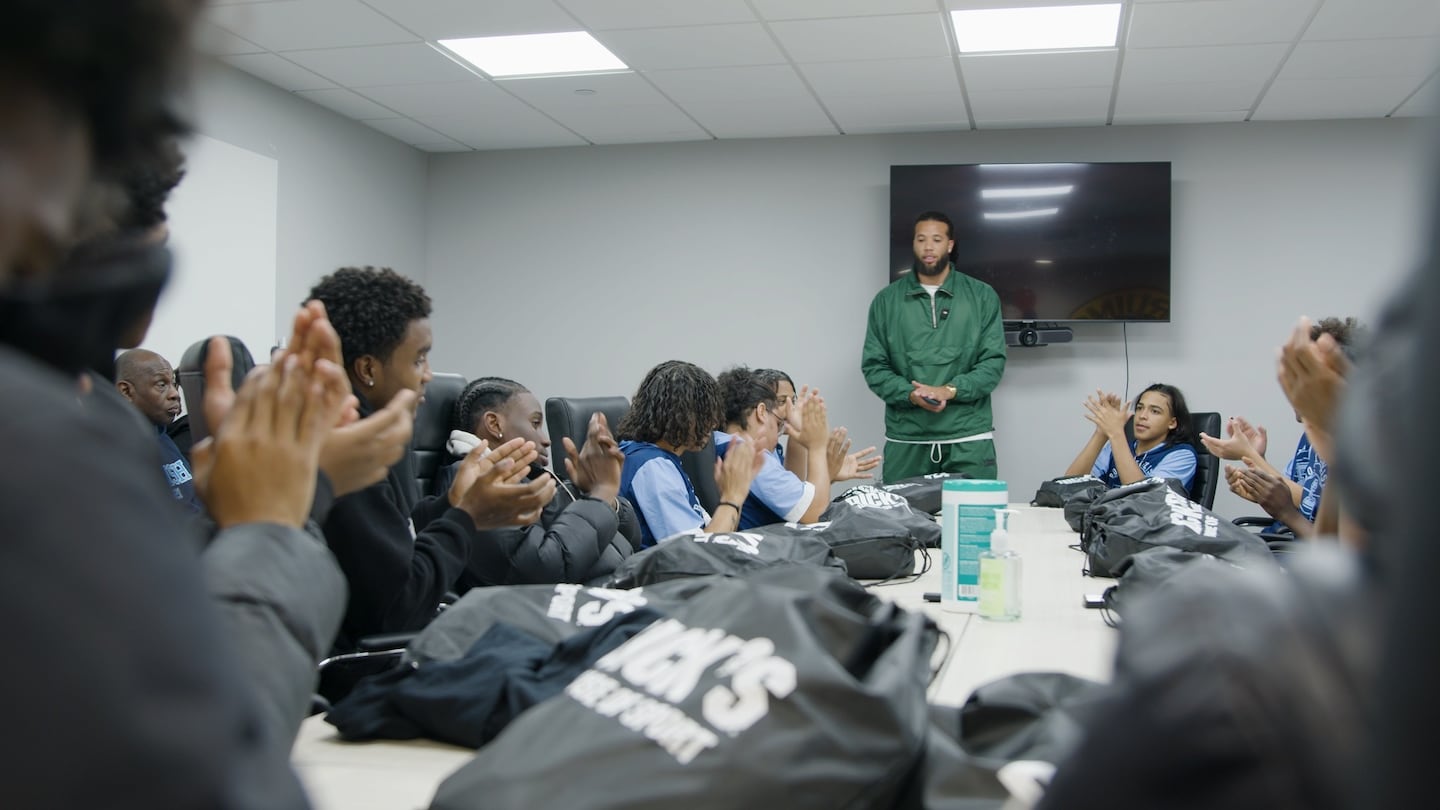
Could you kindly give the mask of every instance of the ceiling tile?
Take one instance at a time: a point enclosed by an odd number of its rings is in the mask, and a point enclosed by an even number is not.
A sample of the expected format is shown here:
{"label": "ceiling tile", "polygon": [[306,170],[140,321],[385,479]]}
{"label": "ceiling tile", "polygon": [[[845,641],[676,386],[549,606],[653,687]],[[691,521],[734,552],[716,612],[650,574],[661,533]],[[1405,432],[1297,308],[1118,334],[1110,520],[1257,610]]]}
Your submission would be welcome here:
{"label": "ceiling tile", "polygon": [[597,34],[597,39],[631,68],[641,70],[774,64],[786,62],[785,58],[761,24],[737,24],[648,29],[612,30]]}
{"label": "ceiling tile", "polygon": [[1044,119],[1051,117],[1058,121],[1068,121],[1083,118],[1087,120],[1097,115],[1103,123],[1108,113],[1111,94],[1110,87],[1083,87],[969,92],[969,99],[977,122],[1002,120],[1009,122]]}
{"label": "ceiling tile", "polygon": [[348,89],[347,88],[296,91],[296,95],[351,118],[359,120],[382,118],[394,118],[396,113],[363,97]]}
{"label": "ceiling tile", "polygon": [[752,0],[754,7],[764,20],[808,19],[932,12],[937,8],[934,0],[887,0],[883,4],[870,0]]}
{"label": "ceiling tile", "polygon": [[603,108],[567,107],[542,110],[569,129],[594,143],[628,143],[651,139],[658,141],[691,140],[704,140],[712,137],[679,108],[668,102],[663,103],[607,105]]}
{"label": "ceiling tile", "polygon": [[448,139],[444,141],[412,144],[415,148],[425,152],[438,153],[454,153],[474,151],[473,148]]}
{"label": "ceiling tile", "polygon": [[1343,41],[1302,42],[1296,47],[1279,75],[1280,79],[1312,79],[1381,76],[1426,76],[1440,66],[1440,38],[1407,38],[1403,39],[1378,39]]}
{"label": "ceiling tile", "polygon": [[280,56],[268,53],[246,54],[222,57],[223,61],[281,88],[291,91],[334,88],[335,83],[299,66]]}
{"label": "ceiling tile", "polygon": [[648,72],[645,76],[668,97],[682,106],[695,103],[741,103],[754,100],[764,101],[813,98],[794,69],[788,65],[691,69],[693,70],[664,70]]}
{"label": "ceiling tile", "polygon": [[217,56],[262,53],[265,49],[238,36],[211,22],[201,21],[196,29],[196,47],[199,52]]}
{"label": "ceiling tile", "polygon": [[941,18],[937,13],[773,22],[770,28],[795,63],[949,56],[953,53]]}
{"label": "ceiling tile", "polygon": [[958,60],[967,89],[978,88],[993,90],[1031,89],[1042,87],[1058,87],[1111,86],[1114,81],[1118,50],[1111,50],[1064,53],[1020,54],[963,56]]}
{"label": "ceiling tile", "polygon": [[1416,92],[1393,114],[1401,117],[1433,117],[1440,116],[1440,91],[1440,82],[1433,77]]}
{"label": "ceiling tile", "polygon": [[419,122],[465,145],[479,149],[501,149],[585,145],[587,141],[530,108],[518,104],[513,112],[504,116],[482,115],[471,115],[419,118]]}
{"label": "ceiling tile", "polygon": [[1432,0],[1326,0],[1304,35],[1307,40],[1378,38],[1389,37],[1440,36],[1440,4]]}
{"label": "ceiling tile", "polygon": [[1195,124],[1244,121],[1249,115],[1248,109],[1231,111],[1213,112],[1155,113],[1140,113],[1123,115],[1117,110],[1112,122],[1117,125]]}
{"label": "ceiling tile", "polygon": [[1127,48],[1122,68],[1121,83],[1152,83],[1248,81],[1263,83],[1271,78],[1290,47],[1285,44],[1254,44],[1246,45],[1146,49]]}
{"label": "ceiling tile", "polygon": [[839,134],[837,129],[813,98],[806,96],[794,99],[756,98],[740,101],[712,101],[683,104],[685,111],[717,138],[785,137],[831,135]]}
{"label": "ceiling tile", "polygon": [[550,108],[588,110],[600,111],[622,105],[651,104],[668,103],[650,83],[636,73],[619,73],[584,76],[567,76],[505,80],[496,84],[504,90],[548,112]]}
{"label": "ceiling tile", "polygon": [[369,126],[407,144],[430,143],[448,140],[445,136],[413,120],[407,118],[370,119],[363,123]]}
{"label": "ceiling tile", "polygon": [[835,97],[847,95],[878,95],[896,93],[920,95],[958,93],[960,88],[953,59],[948,57],[937,58],[882,60],[877,61],[812,63],[799,66],[801,71],[817,93],[823,97]]}
{"label": "ceiling tile", "polygon": [[301,65],[346,87],[363,87],[461,81],[476,75],[428,45],[415,43],[325,50],[287,52],[284,56]]}
{"label": "ceiling tile", "polygon": [[1420,81],[1409,77],[1367,77],[1363,78],[1337,79],[1277,80],[1268,90],[1253,115],[1252,120],[1315,119],[1377,117],[1386,115],[1415,89]]}
{"label": "ceiling tile", "polygon": [[456,38],[562,32],[579,30],[584,27],[571,15],[551,0],[393,0],[363,0],[368,4],[401,25],[427,39]]}
{"label": "ceiling tile", "polygon": [[1239,44],[1294,41],[1315,8],[1317,0],[1207,0],[1203,2],[1150,3],[1133,6],[1126,45],[1131,48]]}
{"label": "ceiling tile", "polygon": [[220,6],[213,9],[212,19],[231,32],[272,51],[344,47],[417,41],[418,37],[357,0],[285,0],[278,2]]}
{"label": "ceiling tile", "polygon": [[588,28],[595,31],[631,28],[681,26],[750,22],[757,20],[744,0],[559,0],[560,4],[581,21]]}
{"label": "ceiling tile", "polygon": [[462,115],[470,112],[493,108],[499,105],[516,105],[521,103],[488,80],[474,79],[470,81],[362,88],[357,92],[405,116],[413,117]]}
{"label": "ceiling tile", "polygon": [[963,97],[957,92],[948,95],[925,94],[900,94],[877,96],[845,96],[833,98],[821,98],[826,108],[844,131],[852,133],[860,131],[903,131],[908,127],[923,129],[968,129],[970,124]]}
{"label": "ceiling tile", "polygon": [[1058,115],[1039,118],[1023,118],[1009,119],[1001,118],[977,120],[975,129],[991,131],[1018,129],[1045,129],[1063,127],[1079,127],[1102,126],[1106,123],[1106,115],[1079,114],[1075,115]]}
{"label": "ceiling tile", "polygon": [[1265,84],[1263,79],[1239,82],[1122,83],[1117,94],[1115,111],[1116,115],[1171,115],[1193,112],[1249,111]]}

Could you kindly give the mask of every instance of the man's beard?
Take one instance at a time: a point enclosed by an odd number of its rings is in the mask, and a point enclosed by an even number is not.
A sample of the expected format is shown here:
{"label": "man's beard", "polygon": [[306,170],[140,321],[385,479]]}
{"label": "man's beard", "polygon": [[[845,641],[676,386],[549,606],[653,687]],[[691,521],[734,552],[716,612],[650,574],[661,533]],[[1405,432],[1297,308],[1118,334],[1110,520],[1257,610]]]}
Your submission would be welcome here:
{"label": "man's beard", "polygon": [[943,256],[935,264],[933,269],[927,268],[923,261],[917,257],[914,263],[914,270],[917,275],[927,277],[934,277],[942,274],[950,267],[950,261],[948,256]]}

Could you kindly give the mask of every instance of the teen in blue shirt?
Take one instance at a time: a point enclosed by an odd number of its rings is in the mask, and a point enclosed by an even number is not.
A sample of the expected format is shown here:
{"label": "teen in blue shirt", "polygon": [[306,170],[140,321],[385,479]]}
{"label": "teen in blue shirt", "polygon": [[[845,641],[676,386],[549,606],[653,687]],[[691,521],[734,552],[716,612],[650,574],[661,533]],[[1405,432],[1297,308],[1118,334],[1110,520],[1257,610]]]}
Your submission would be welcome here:
{"label": "teen in blue shirt", "polygon": [[1179,479],[1187,489],[1193,480],[1197,465],[1197,458],[1192,442],[1190,414],[1182,393],[1173,386],[1157,383],[1143,390],[1134,411],[1134,439],[1127,441],[1125,431],[1130,403],[1122,403],[1117,395],[1098,391],[1086,400],[1086,419],[1096,426],[1092,435],[1065,473],[1067,477],[1089,473],[1101,479],[1111,488],[1133,483],[1151,477]]}

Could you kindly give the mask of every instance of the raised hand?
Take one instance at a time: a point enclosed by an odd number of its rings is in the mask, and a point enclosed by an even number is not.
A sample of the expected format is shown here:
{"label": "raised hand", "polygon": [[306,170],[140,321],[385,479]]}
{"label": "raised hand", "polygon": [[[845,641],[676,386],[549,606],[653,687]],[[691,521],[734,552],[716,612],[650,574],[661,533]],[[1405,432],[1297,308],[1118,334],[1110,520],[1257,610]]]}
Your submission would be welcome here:
{"label": "raised hand", "polygon": [[533,442],[515,438],[490,451],[483,441],[463,459],[448,495],[451,505],[468,513],[479,530],[535,523],[555,493],[554,478],[548,475],[540,476],[533,481],[525,482],[531,464],[539,457]]}
{"label": "raised hand", "polygon": [[1254,458],[1263,458],[1267,442],[1267,435],[1264,428],[1253,426],[1242,417],[1233,417],[1227,421],[1226,428],[1227,438],[1222,439],[1200,432],[1200,441],[1210,453],[1222,459],[1238,461],[1248,456]]}
{"label": "raised hand", "polygon": [[325,438],[320,455],[320,468],[330,479],[337,496],[357,491],[384,479],[389,469],[408,451],[413,427],[416,392],[403,389],[386,406],[367,417],[332,429]]}
{"label": "raised hand", "polygon": [[250,377],[238,393],[230,390],[229,379],[232,362],[228,341],[217,337],[211,341],[206,363],[207,393],[205,406],[208,414],[222,415],[214,436],[200,443],[192,450],[197,487],[213,519],[222,529],[243,523],[266,522],[299,527],[307,520],[313,496],[321,445],[346,406],[342,370],[326,358],[307,365],[297,356],[283,356],[278,363]]}
{"label": "raised hand", "polygon": [[578,452],[571,438],[565,437],[563,442],[566,453],[565,467],[570,478],[583,491],[591,497],[608,502],[613,501],[618,494],[624,462],[624,456],[608,427],[608,421],[603,413],[597,412],[590,417],[585,445]]}
{"label": "raised hand", "polygon": [[801,443],[810,453],[825,453],[829,440],[829,430],[827,408],[817,390],[791,411],[798,409],[802,411],[800,432],[792,437]]}
{"label": "raised hand", "polygon": [[1278,520],[1283,520],[1296,510],[1290,489],[1284,481],[1264,471],[1247,461],[1244,468],[1236,468],[1237,485],[1245,494],[1241,496],[1257,503],[1270,515]]}
{"label": "raised hand", "polygon": [[877,451],[873,445],[853,453],[849,452],[851,442],[844,427],[839,427],[832,432],[828,450],[832,481],[837,481],[874,478],[870,472],[882,462],[882,456],[870,456]]}
{"label": "raised hand", "polygon": [[1311,321],[1303,316],[1292,332],[1290,339],[1282,346],[1277,364],[1277,377],[1288,399],[1302,420],[1324,434],[1333,434],[1335,413],[1345,389],[1345,377],[1349,374],[1350,364],[1331,334],[1322,334],[1318,340],[1310,340]]}
{"label": "raised hand", "polygon": [[750,441],[741,435],[735,434],[730,437],[729,447],[724,457],[717,459],[715,470],[716,483],[722,500],[738,504],[743,503],[749,493],[750,486],[763,463],[764,450],[757,443]]}
{"label": "raised hand", "polygon": [[1118,396],[1096,390],[1096,394],[1085,399],[1086,419],[1095,425],[1097,432],[1103,434],[1112,442],[1124,441],[1124,429],[1132,403],[1120,401]]}

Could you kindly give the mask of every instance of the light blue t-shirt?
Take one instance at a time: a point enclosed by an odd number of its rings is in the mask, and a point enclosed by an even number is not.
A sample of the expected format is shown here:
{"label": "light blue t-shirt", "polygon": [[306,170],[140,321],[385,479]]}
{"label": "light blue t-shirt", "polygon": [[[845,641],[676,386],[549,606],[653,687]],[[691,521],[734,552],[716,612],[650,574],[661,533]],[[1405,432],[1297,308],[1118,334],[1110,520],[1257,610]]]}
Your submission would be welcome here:
{"label": "light blue t-shirt", "polygon": [[[816,493],[813,484],[802,480],[784,467],[780,454],[773,450],[764,454],[762,466],[752,483],[748,497],[742,507],[738,529],[744,530],[763,525],[791,522],[799,519],[810,506]],[[723,457],[731,438],[729,434],[715,431],[712,436],[718,456]]]}
{"label": "light blue t-shirt", "polygon": [[[1193,448],[1186,444],[1176,445],[1162,443],[1141,454],[1135,454],[1136,442],[1132,440],[1129,444],[1132,455],[1136,455],[1137,466],[1146,477],[1172,478],[1180,480],[1183,486],[1189,489],[1197,467],[1197,458]],[[1104,481],[1110,489],[1121,485],[1118,471],[1115,466],[1111,447],[1108,442],[1098,456],[1090,474]]]}

